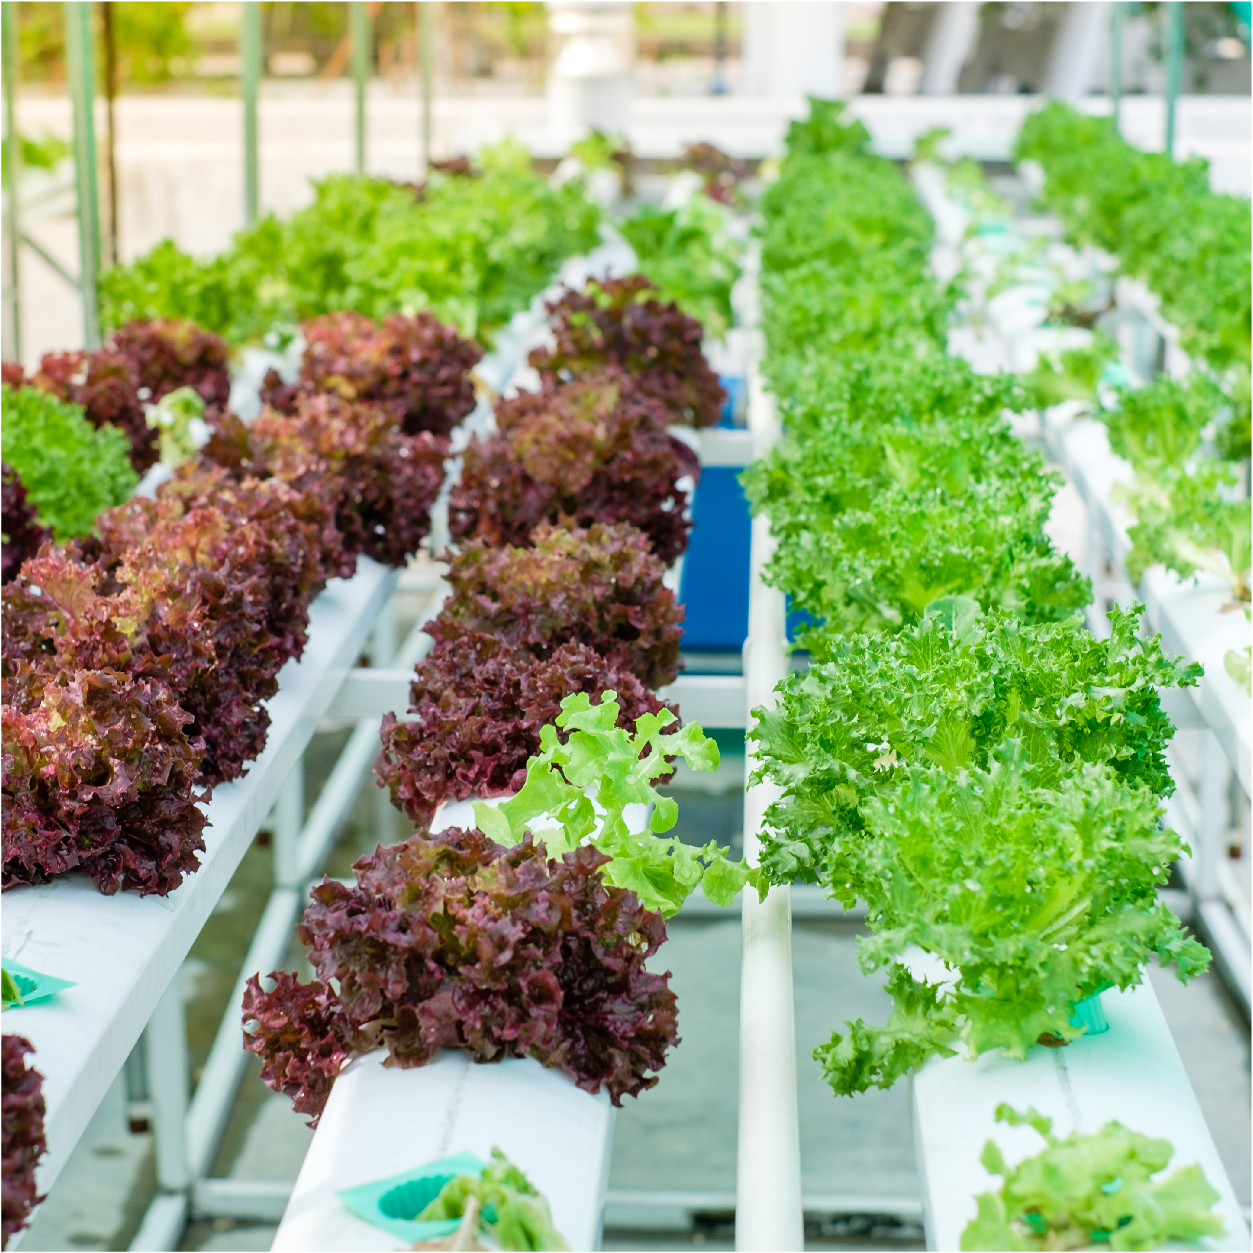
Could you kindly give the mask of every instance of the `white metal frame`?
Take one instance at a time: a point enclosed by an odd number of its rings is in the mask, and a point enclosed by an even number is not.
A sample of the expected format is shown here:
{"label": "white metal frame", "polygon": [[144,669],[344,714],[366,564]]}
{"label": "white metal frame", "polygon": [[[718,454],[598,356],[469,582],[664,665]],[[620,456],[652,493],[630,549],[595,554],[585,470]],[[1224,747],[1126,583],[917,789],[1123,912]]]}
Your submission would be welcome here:
{"label": "white metal frame", "polygon": [[[161,1126],[169,1126],[187,1103],[186,1088],[168,1082],[181,1060],[185,1075],[185,1044],[166,1038],[162,1027],[182,1012],[174,977],[331,702],[334,692],[360,654],[373,621],[390,594],[397,575],[363,557],[352,581],[334,580],[311,607],[309,637],[303,657],[283,668],[278,694],[267,704],[272,718],[268,746],[241,779],[214,790],[200,869],[167,897],[103,896],[82,876],[68,876],[6,895],[1,937],[5,955],[41,970],[76,982],[51,1002],[8,1012],[5,1025],[30,1038],[36,1049],[34,1063],[44,1076],[48,1151],[38,1167],[41,1193],[52,1186],[104,1095],[154,1013],[160,1043],[152,1053],[153,1103]],[[187,1155],[168,1143],[157,1149],[163,1182],[180,1180]]]}
{"label": "white metal frame", "polygon": [[[746,1250],[803,1249],[804,1242],[791,939],[791,895],[789,886],[773,886],[763,901],[750,890],[742,895],[741,1009],[736,1202],[736,1248]],[[749,634],[743,650],[747,708],[770,707],[775,703],[775,688],[788,674],[784,595],[761,578],[776,546],[766,515],[753,517],[750,565]],[[781,435],[775,406],[754,363],[749,378],[749,419],[755,456],[763,456]],[[777,784],[764,782],[746,787],[744,806],[744,851],[751,865],[760,861],[760,835],[766,809],[780,794]],[[749,744],[745,768],[750,776],[756,765],[756,753]]]}

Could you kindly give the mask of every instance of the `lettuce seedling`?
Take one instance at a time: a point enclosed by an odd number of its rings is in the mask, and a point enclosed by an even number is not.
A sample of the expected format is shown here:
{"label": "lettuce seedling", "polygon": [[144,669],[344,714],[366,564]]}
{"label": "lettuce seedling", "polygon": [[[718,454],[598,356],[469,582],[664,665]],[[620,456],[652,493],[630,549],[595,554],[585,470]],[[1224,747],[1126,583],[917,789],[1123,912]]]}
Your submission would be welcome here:
{"label": "lettuce seedling", "polygon": [[675,302],[684,313],[698,320],[711,338],[721,339],[734,320],[730,294],[739,276],[743,246],[727,234],[728,214],[706,196],[694,196],[678,209],[664,210],[645,203],[630,217],[618,223],[618,227],[635,253],[639,271],[659,288],[660,299]]}
{"label": "lettuce seedling", "polygon": [[[1142,967],[1154,956],[1185,980],[1205,970],[1211,957],[1157,898],[1172,863],[1188,850],[1175,833],[1162,828],[1160,807],[1143,787],[1129,786],[1103,765],[1075,765],[1042,784],[1018,741],[1005,740],[987,769],[914,765],[863,805],[864,835],[847,858],[849,882],[856,881],[866,901],[869,937],[859,942],[859,960],[866,973],[891,965],[888,987],[896,1006],[885,1029],[857,1021],[814,1052],[836,1093],[846,1095],[874,1086],[886,1088],[933,1053],[948,1055],[964,1043],[971,1057],[996,1048],[1020,1059],[1037,1040],[1058,1045],[1083,1033],[1071,1024],[1074,1004],[1109,987],[1124,989],[1142,982]],[[939,984],[916,980],[901,961],[912,947],[934,954],[950,972]]]}
{"label": "lettuce seedling", "polygon": [[[529,831],[558,855],[589,843],[612,858],[604,872],[608,881],[635,892],[646,905],[671,917],[699,884],[713,903],[728,906],[738,892],[757,877],[744,861],[731,862],[715,841],[698,848],[661,835],[675,826],[678,802],[657,792],[653,781],[672,770],[671,759],[680,755],[695,771],[715,771],[719,758],[717,745],[694,723],[665,736],[662,732],[677,719],[667,708],[637,718],[634,734],[620,727],[617,693],[606,690],[596,706],[584,692],[564,698],[556,724],[543,727],[540,734],[540,753],[528,763],[526,782],[516,796],[496,808],[477,801],[474,808],[477,826],[502,844],[515,845]],[[629,805],[650,806],[647,827],[633,832],[625,814]],[[569,732],[563,743],[558,729]]]}
{"label": "lettuce seedling", "polygon": [[425,311],[412,315],[394,314],[376,322],[362,314],[344,310],[306,321],[301,328],[307,343],[297,383],[289,388],[276,383],[272,372],[261,396],[286,412],[293,412],[299,398],[323,392],[382,407],[407,436],[426,431],[438,435],[448,435],[475,406],[475,389],[469,373],[482,357],[482,349]]}
{"label": "lettuce seedling", "polygon": [[606,688],[618,692],[620,726],[629,730],[641,714],[659,712],[666,706],[629,671],[609,665],[594,649],[579,643],[564,643],[545,659],[537,659],[527,648],[484,634],[473,632],[437,644],[417,666],[410,692],[410,719],[398,722],[393,714],[384,715],[381,733],[383,751],[374,770],[381,786],[388,787],[393,803],[421,826],[427,825],[442,802],[515,792],[525,783],[527,762],[540,751],[540,729],[560,715],[562,699],[579,690],[598,697]]}
{"label": "lettuce seedling", "polygon": [[1235,498],[1236,476],[1231,465],[1204,459],[1193,466],[1160,473],[1152,479],[1140,479],[1126,491],[1126,499],[1138,519],[1128,532],[1133,545],[1126,561],[1128,575],[1138,583],[1149,566],[1158,562],[1185,578],[1199,571],[1211,573],[1227,584],[1232,603],[1250,603],[1250,568],[1253,563],[1253,523],[1249,498]]}
{"label": "lettuce seedling", "polygon": [[680,311],[675,303],[662,301],[657,287],[641,274],[620,279],[590,280],[582,293],[568,290],[548,305],[555,347],[535,349],[528,360],[546,377],[566,379],[614,367],[629,374],[638,392],[662,402],[669,423],[704,427],[718,424],[726,396],[701,349],[704,329],[696,319]]}
{"label": "lettuce seedling", "polygon": [[449,530],[456,541],[478,536],[493,544],[526,546],[535,527],[542,523],[580,526],[630,524],[647,535],[658,558],[668,567],[685,551],[692,522],[687,515],[689,493],[678,484],[685,478],[700,479],[700,462],[690,447],[667,432],[665,407],[656,399],[640,394],[631,375],[609,368],[562,383],[548,382],[539,393],[524,392],[497,406],[497,430],[484,440],[474,439],[464,451],[461,478],[452,488],[449,503]]}
{"label": "lettuce seedling", "polygon": [[463,1174],[449,1180],[434,1200],[416,1216],[416,1221],[438,1221],[463,1218],[467,1213],[477,1214],[482,1225],[503,1250],[546,1251],[566,1250],[569,1246],[554,1225],[547,1201],[534,1187],[520,1169],[507,1159],[499,1148],[492,1147],[492,1160],[479,1175]]}
{"label": "lettuce seedling", "polygon": [[1053,1121],[1030,1108],[1023,1114],[1003,1103],[996,1108],[995,1119],[1011,1126],[1030,1125],[1046,1140],[1046,1149],[1010,1168],[994,1140],[986,1143],[980,1162],[989,1173],[1003,1177],[1001,1189],[977,1196],[978,1214],[962,1232],[962,1253],[982,1251],[1071,1249],[1106,1243],[1114,1251],[1159,1249],[1174,1241],[1192,1243],[1204,1237],[1224,1235],[1223,1222],[1211,1209],[1220,1197],[1206,1179],[1200,1164],[1186,1166],[1157,1181],[1153,1177],[1165,1169],[1175,1152],[1169,1141],[1144,1136],[1112,1120],[1093,1135],[1074,1132],[1064,1138],[1052,1133]]}
{"label": "lettuce seedling", "polygon": [[647,687],[655,690],[673,681],[678,669],[683,609],[664,582],[665,569],[651,550],[646,536],[628,524],[567,529],[543,523],[533,530],[530,547],[492,547],[480,540],[467,541],[451,559],[446,577],[452,591],[427,632],[437,640],[451,640],[473,631],[525,646],[538,658],[546,658],[567,642],[582,643],[598,652],[610,667],[628,669]]}
{"label": "lettuce seedling", "polygon": [[606,883],[602,870],[609,858],[594,848],[580,848],[555,859],[529,838],[507,849],[491,842],[480,831],[451,829],[378,850],[354,864],[355,886],[328,879],[315,888],[298,933],[318,978],[308,985],[276,971],[273,991],[263,991],[254,974],[244,998],[245,1047],[263,1058],[262,1077],[273,1089],[292,1095],[296,1111],[319,1117],[336,1077],[348,1057],[386,1046],[392,1066],[424,1066],[443,1048],[462,1048],[480,1063],[527,1056],[565,1072],[585,1092],[608,1091],[614,1104],[656,1084],[668,1048],[677,1043],[676,1001],[666,976],[650,973],[645,964],[666,938],[662,916],[644,909],[634,894]]}
{"label": "lettuce seedling", "polygon": [[863,889],[855,869],[865,834],[864,804],[903,777],[910,766],[932,764],[953,772],[987,768],[1005,736],[1021,741],[1031,768],[1044,783],[1075,761],[1108,764],[1118,777],[1165,797],[1175,790],[1164,754],[1175,728],[1161,707],[1159,688],[1195,686],[1202,668],[1163,656],[1158,637],[1145,642],[1136,635],[1143,608],[1111,611],[1109,638],[1097,640],[1077,617],[1055,624],[1031,625],[1005,612],[981,613],[973,600],[954,598],[934,602],[920,622],[893,636],[832,637],[821,661],[781,683],[775,708],[754,710],[759,779],[771,778],[783,793],[766,812],[761,866],[772,882],[820,881],[849,906]]}

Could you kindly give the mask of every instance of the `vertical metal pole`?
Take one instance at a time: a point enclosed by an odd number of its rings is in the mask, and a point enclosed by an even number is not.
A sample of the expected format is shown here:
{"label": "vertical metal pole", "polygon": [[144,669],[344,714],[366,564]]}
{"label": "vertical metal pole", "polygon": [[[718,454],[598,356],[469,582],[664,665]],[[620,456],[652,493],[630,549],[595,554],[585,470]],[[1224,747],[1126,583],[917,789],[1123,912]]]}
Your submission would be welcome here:
{"label": "vertical metal pole", "polygon": [[355,172],[359,175],[365,174],[366,160],[366,95],[371,59],[371,41],[370,20],[363,0],[353,0],[349,7],[352,43],[352,63],[355,97]]}
{"label": "vertical metal pole", "polygon": [[18,71],[17,26],[17,5],[4,3],[0,7],[0,40],[3,44],[4,133],[5,169],[5,288],[3,333],[0,351],[6,360],[21,360],[21,313],[19,264],[20,228],[18,208],[18,186],[21,165],[20,143],[16,121],[15,100]]}
{"label": "vertical metal pole", "polygon": [[1109,91],[1111,99],[1111,115],[1115,131],[1120,131],[1120,114],[1123,89],[1123,12],[1120,0],[1116,0],[1111,6],[1110,21],[1110,80]]}
{"label": "vertical metal pole", "polygon": [[280,791],[274,810],[274,877],[277,887],[298,888],[300,880],[300,837],[304,824],[304,765],[302,756],[292,768]]}
{"label": "vertical metal pole", "polygon": [[241,86],[244,108],[244,213],[246,226],[251,226],[256,222],[259,211],[258,112],[258,94],[261,75],[262,35],[260,4],[255,0],[246,0],[241,4],[240,25],[240,47],[242,63]]}
{"label": "vertical metal pole", "polygon": [[100,241],[96,145],[94,119],[94,62],[92,50],[90,5],[82,0],[70,0],[64,4],[66,48],[73,112],[73,131],[80,261],[79,287],[83,303],[84,344],[90,350],[100,345],[97,281],[99,267]]}
{"label": "vertical metal pole", "polygon": [[110,0],[103,0],[100,6],[105,59],[104,85],[105,89],[107,133],[105,152],[108,187],[108,244],[107,261],[110,266],[118,264],[118,200],[117,181],[115,100],[117,88],[117,49],[113,7]]}
{"label": "vertical metal pole", "polygon": [[715,42],[714,51],[715,71],[711,94],[717,95],[726,94],[729,89],[725,74],[725,67],[727,47],[727,5],[725,0],[718,0],[715,4]]}
{"label": "vertical metal pole", "polygon": [[[774,885],[763,902],[752,890],[742,894],[742,931],[739,1092],[735,1244],[737,1250],[798,1250],[804,1248],[791,940],[790,889]],[[775,547],[765,515],[752,519],[749,631],[743,651],[747,709],[774,704],[774,688],[787,674],[783,593],[764,584],[761,575]],[[779,795],[778,786],[768,782],[746,788],[744,802],[744,856],[752,866],[759,863],[761,827],[766,809]],[[779,426],[770,397],[766,396],[755,370],[750,378],[750,422],[755,456],[762,456],[778,437]],[[756,762],[750,747],[745,771],[750,777]]]}
{"label": "vertical metal pole", "polygon": [[1199,791],[1200,821],[1197,833],[1197,847],[1193,849],[1194,872],[1192,884],[1192,894],[1197,904],[1216,899],[1222,894],[1219,876],[1219,863],[1224,854],[1223,847],[1229,824],[1228,790],[1230,786],[1231,768],[1225,753],[1212,730],[1206,729],[1201,733],[1203,737],[1202,767]]}
{"label": "vertical metal pole", "polygon": [[428,176],[431,157],[432,129],[432,119],[434,19],[434,0],[419,0],[421,31],[421,68],[420,72],[422,105],[421,126],[421,168],[418,176],[424,179]]}
{"label": "vertical metal pole", "polygon": [[149,1086],[152,1100],[157,1182],[162,1191],[174,1192],[186,1190],[192,1183],[185,1131],[188,1100],[188,1069],[185,1023],[179,976],[177,972],[159,1002],[145,1031],[145,1040]]}
{"label": "vertical metal pole", "polygon": [[[377,668],[391,668],[397,665],[398,635],[395,596],[389,598],[379,615],[374,627],[370,649],[372,665]],[[397,810],[392,804],[388,790],[381,788],[371,788],[375,836],[382,844],[392,844],[395,838]]]}
{"label": "vertical metal pole", "polygon": [[1178,0],[1172,0],[1166,6],[1166,44],[1167,66],[1165,138],[1165,153],[1173,159],[1175,155],[1177,103],[1181,84],[1184,51],[1183,6]]}

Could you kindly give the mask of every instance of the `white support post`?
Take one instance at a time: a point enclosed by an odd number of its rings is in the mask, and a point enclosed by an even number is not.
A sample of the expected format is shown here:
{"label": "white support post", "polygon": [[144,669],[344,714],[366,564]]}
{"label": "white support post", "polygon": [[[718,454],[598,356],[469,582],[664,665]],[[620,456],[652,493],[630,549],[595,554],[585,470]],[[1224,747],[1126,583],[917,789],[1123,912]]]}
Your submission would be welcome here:
{"label": "white support post", "polygon": [[149,1088],[151,1093],[158,1196],[150,1206],[130,1248],[134,1250],[164,1250],[179,1247],[188,1212],[188,1196],[192,1175],[188,1152],[186,1124],[189,1087],[185,1024],[180,981],[177,977],[168,984],[144,1032]]}
{"label": "white support post", "polygon": [[1087,615],[1090,632],[1099,639],[1107,638],[1110,630],[1105,605],[1107,578],[1107,554],[1099,521],[1094,510],[1089,510],[1087,520],[1087,537],[1086,552],[1088,568],[1086,572],[1091,582],[1093,600]]}
{"label": "white support post", "polygon": [[793,98],[808,95],[830,98],[840,95],[843,85],[844,33],[844,5],[833,0],[752,0],[744,5],[743,57],[746,70],[746,94],[771,98]]}
{"label": "white support post", "polygon": [[[790,891],[776,885],[762,902],[751,890],[743,893],[739,1100],[736,1201],[736,1248],[743,1250],[798,1250],[804,1247],[791,944]],[[775,686],[786,676],[785,601],[779,590],[765,586],[761,576],[774,548],[767,517],[760,515],[752,521],[749,632],[743,652],[748,709],[773,703]],[[756,455],[761,456],[779,435],[772,401],[755,370],[750,378],[750,421]],[[759,862],[759,835],[765,811],[778,792],[770,783],[746,788],[744,812],[744,852],[751,865]],[[745,765],[750,777],[757,761],[750,748]]]}
{"label": "white support post", "polygon": [[145,1033],[149,1086],[152,1100],[157,1182],[162,1191],[182,1191],[190,1185],[190,1172],[185,1130],[188,1101],[188,1071],[185,1024],[180,979],[171,981],[159,1002]]}
{"label": "white support post", "polygon": [[965,0],[952,0],[937,7],[924,52],[924,68],[919,90],[922,95],[956,95],[961,71],[974,50],[979,28],[979,4]]}
{"label": "white support post", "polygon": [[242,1003],[246,981],[255,973],[267,974],[282,965],[303,900],[299,890],[279,888],[272,893],[245,957],[225,1014],[220,1024],[194,1096],[189,1105],[186,1119],[189,1166],[194,1177],[198,1180],[208,1173],[228,1118],[247,1058],[242,1046]]}
{"label": "white support post", "polygon": [[1106,56],[1110,25],[1110,5],[1107,0],[1087,0],[1066,5],[1050,54],[1044,93],[1057,99],[1076,100],[1086,96],[1096,81]]}
{"label": "white support post", "polygon": [[1216,899],[1222,894],[1218,865],[1223,854],[1223,842],[1229,823],[1229,790],[1232,771],[1227,757],[1212,730],[1203,732],[1204,746],[1202,753],[1200,787],[1200,820],[1197,835],[1197,847],[1193,849],[1194,872],[1191,884],[1194,906]]}
{"label": "white support post", "polygon": [[293,766],[282,787],[274,807],[273,818],[274,881],[278,887],[297,887],[299,878],[299,843],[304,817],[303,753]]}
{"label": "white support post", "polygon": [[[394,598],[386,604],[375,628],[371,651],[371,659],[374,667],[389,668],[395,664],[398,646],[398,632]],[[374,788],[371,801],[375,837],[380,843],[389,844],[395,842],[397,809],[391,804],[389,793],[383,788]],[[374,752],[370,757],[371,765],[378,754],[378,732],[374,726],[373,735]]]}

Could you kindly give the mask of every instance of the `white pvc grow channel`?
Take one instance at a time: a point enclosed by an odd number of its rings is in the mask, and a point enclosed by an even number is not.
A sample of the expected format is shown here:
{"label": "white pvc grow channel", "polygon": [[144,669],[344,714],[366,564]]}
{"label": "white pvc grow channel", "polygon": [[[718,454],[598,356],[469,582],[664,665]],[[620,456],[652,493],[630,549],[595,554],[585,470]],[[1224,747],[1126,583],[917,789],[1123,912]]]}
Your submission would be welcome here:
{"label": "white pvc grow channel", "polygon": [[[581,1093],[569,1079],[528,1060],[483,1067],[446,1051],[435,1065],[402,1072],[383,1068],[380,1053],[357,1061],[337,1082],[276,1236],[275,1249],[357,1249],[401,1246],[346,1211],[333,1191],[390,1175],[453,1151],[485,1152],[496,1143],[531,1176],[551,1202],[555,1223],[575,1248],[599,1248],[613,1126],[608,1099]],[[789,891],[775,888],[764,903],[744,897],[739,1193],[736,1199],[737,1243],[742,1248],[799,1248],[803,1239],[791,975]],[[682,675],[659,694],[679,702],[685,721],[720,727],[744,727],[752,704],[767,703],[786,669],[782,595],[762,584],[758,575],[768,556],[769,534],[761,518],[754,524],[753,577],[744,675]],[[773,407],[750,363],[750,431],[701,432],[695,441],[703,462],[741,466],[776,437]],[[357,671],[345,684],[332,711],[363,719],[406,709],[411,671]],[[756,835],[768,797],[763,787],[746,792],[746,853],[756,858]],[[435,826],[462,819],[463,805],[442,809]],[[404,1137],[379,1133],[383,1125],[406,1128]]]}
{"label": "white pvc grow channel", "polygon": [[33,1043],[44,1080],[48,1150],[39,1167],[39,1187],[44,1192],[54,1183],[73,1148],[163,997],[177,1007],[181,1031],[181,1006],[167,994],[176,973],[329,706],[337,688],[360,653],[379,612],[391,594],[398,575],[363,557],[352,581],[333,580],[311,606],[308,642],[303,657],[283,667],[278,694],[267,703],[272,719],[267,748],[241,779],[215,789],[200,869],[167,897],[103,896],[88,881],[75,875],[9,894],[4,902],[2,935],[4,955],[77,984],[50,1002],[13,1011],[9,1022]]}

